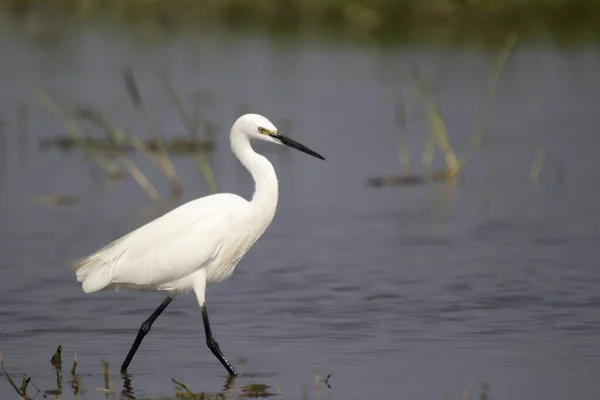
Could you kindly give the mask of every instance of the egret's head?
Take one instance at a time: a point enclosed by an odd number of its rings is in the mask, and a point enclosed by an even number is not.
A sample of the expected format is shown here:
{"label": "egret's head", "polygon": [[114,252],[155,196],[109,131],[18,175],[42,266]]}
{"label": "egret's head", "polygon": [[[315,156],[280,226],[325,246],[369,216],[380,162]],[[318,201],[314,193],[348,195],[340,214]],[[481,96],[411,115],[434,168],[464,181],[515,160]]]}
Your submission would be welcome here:
{"label": "egret's head", "polygon": [[310,155],[320,159],[325,160],[325,158],[319,154],[303,145],[282,134],[267,118],[257,114],[246,114],[237,119],[232,128],[232,132],[234,132],[245,135],[249,139],[257,139],[291,147]]}

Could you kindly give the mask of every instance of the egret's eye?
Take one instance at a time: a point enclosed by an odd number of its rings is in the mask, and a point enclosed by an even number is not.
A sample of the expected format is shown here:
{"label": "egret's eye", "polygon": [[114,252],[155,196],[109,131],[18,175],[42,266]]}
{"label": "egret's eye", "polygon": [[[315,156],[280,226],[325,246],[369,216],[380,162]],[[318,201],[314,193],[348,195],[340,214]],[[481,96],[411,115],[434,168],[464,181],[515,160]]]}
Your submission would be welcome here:
{"label": "egret's eye", "polygon": [[267,132],[267,129],[263,127],[259,127],[258,129],[259,133],[264,134],[268,133]]}

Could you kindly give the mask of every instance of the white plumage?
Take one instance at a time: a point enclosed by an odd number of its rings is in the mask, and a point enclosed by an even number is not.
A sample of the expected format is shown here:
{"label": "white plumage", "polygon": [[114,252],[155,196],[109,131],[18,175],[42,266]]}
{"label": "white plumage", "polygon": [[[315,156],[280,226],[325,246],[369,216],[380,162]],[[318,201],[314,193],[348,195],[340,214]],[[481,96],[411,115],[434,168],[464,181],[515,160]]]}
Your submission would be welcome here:
{"label": "white plumage", "polygon": [[[278,182],[273,166],[266,158],[254,152],[250,144],[251,139],[263,140],[292,147],[319,158],[325,159],[317,153],[281,134],[269,120],[257,114],[245,114],[235,122],[229,135],[232,151],[251,174],[255,182],[255,192],[250,202],[235,194],[221,193],[191,201],[150,222],[109,244],[91,255],[76,261],[72,264],[77,280],[87,294],[105,289],[161,290],[170,291],[169,299],[175,298],[176,294],[194,291],[201,306],[205,307],[205,291],[207,285],[225,280],[230,276],[241,258],[270,225],[276,210],[278,199]],[[210,330],[206,316],[205,325],[208,341]],[[139,345],[137,338],[132,349],[133,354]],[[148,320],[150,326],[162,310],[155,317]]]}
{"label": "white plumage", "polygon": [[[225,194],[219,194],[189,202],[124,236],[76,264],[76,276],[86,294],[108,288],[150,289],[187,291],[192,288],[183,280],[200,268],[209,268],[217,259],[223,267],[230,265],[234,258],[226,257],[235,253],[237,239],[226,233],[232,229],[247,226],[250,218],[249,202],[237,196]],[[214,275],[210,272],[206,278],[211,281],[221,281],[223,273]],[[248,237],[251,230],[242,233],[243,238]]]}

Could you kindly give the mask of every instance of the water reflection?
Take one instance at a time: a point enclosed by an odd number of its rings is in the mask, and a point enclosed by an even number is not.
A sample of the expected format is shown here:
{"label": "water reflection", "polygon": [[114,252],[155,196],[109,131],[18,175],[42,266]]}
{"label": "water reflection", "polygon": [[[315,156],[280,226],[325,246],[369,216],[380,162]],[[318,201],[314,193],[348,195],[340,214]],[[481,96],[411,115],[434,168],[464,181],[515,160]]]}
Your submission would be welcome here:
{"label": "water reflection", "polygon": [[[173,398],[189,397],[192,398],[220,398],[224,399],[247,398],[263,398],[273,396],[276,394],[271,392],[272,388],[266,384],[258,382],[253,378],[254,382],[243,385],[237,385],[238,381],[245,378],[243,375],[241,378],[235,376],[227,375],[221,391],[215,393],[199,391],[190,387],[191,386],[179,380],[172,378],[171,380],[176,386],[175,392]],[[122,383],[121,397],[129,399],[136,399],[135,389],[133,387],[133,375],[126,373],[121,373]],[[78,395],[74,390],[73,395]],[[331,388],[327,382],[328,388]],[[107,399],[109,394],[107,393]]]}
{"label": "water reflection", "polygon": [[[132,377],[130,374],[126,373],[122,373],[123,389],[121,392],[122,396],[129,399],[135,399],[133,386],[132,385]],[[76,395],[76,393],[73,394]]]}
{"label": "water reflection", "polygon": [[[64,383],[68,383],[74,398],[94,392],[103,393],[106,399],[112,398],[116,394],[120,392],[121,398],[134,399],[140,396],[147,397],[142,389],[137,395],[133,384],[134,376],[127,373],[119,373],[122,384],[120,389],[115,387],[113,377],[106,367],[103,375],[104,383],[101,389],[95,388],[94,377],[90,376],[83,377],[76,373],[76,362],[70,373],[70,379],[63,378],[62,363],[53,363],[56,375],[56,388],[39,390],[31,376],[24,375],[22,383],[18,386],[14,382],[14,389],[22,398],[35,398],[42,392],[44,397],[53,396],[57,399],[63,398],[65,394]],[[170,379],[176,386],[175,392],[172,397],[179,398],[183,396],[198,397],[204,398],[210,396],[228,399],[232,399],[241,394],[247,397],[267,397],[274,394],[269,391],[271,386],[261,383],[249,383],[241,387],[236,386],[237,377],[227,375],[221,391],[215,393],[195,391],[187,384],[174,378]],[[3,366],[3,371],[12,383],[12,377]]]}

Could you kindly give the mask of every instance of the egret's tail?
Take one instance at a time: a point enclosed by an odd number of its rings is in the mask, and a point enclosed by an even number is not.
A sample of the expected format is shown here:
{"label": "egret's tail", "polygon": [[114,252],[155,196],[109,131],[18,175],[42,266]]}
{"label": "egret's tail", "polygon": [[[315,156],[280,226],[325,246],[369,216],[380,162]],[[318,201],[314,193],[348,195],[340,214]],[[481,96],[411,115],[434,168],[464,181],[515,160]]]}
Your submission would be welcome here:
{"label": "egret's tail", "polygon": [[72,263],[72,267],[76,275],[77,281],[82,283],[82,289],[87,293],[99,291],[111,284],[112,276],[110,269],[106,264],[96,262],[92,256],[75,261]]}
{"label": "egret's tail", "polygon": [[117,246],[123,238],[113,242],[96,252],[84,258],[75,261],[71,264],[72,268],[76,275],[77,281],[82,283],[83,290],[87,293],[99,291],[105,288],[111,284],[114,276],[115,265],[123,255],[124,251]]}
{"label": "egret's tail", "polygon": [[125,253],[125,250],[120,248],[119,245],[130,234],[125,236],[110,243],[103,248],[88,256],[72,262],[71,266],[76,275],[77,281],[82,283],[82,289],[87,293],[99,291],[113,283],[115,265]]}

